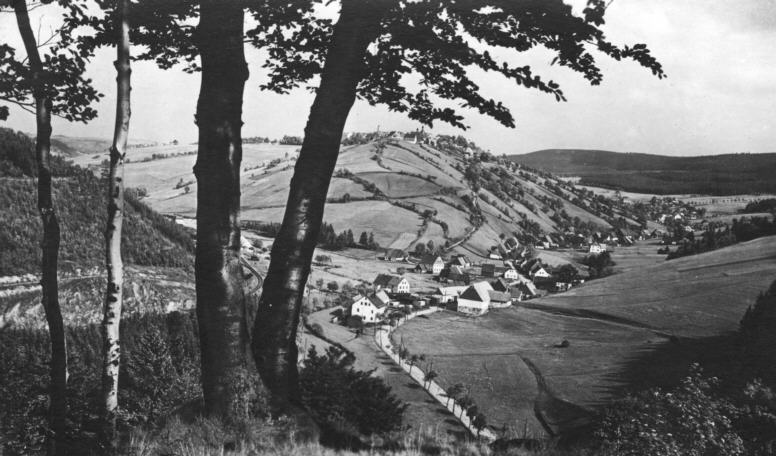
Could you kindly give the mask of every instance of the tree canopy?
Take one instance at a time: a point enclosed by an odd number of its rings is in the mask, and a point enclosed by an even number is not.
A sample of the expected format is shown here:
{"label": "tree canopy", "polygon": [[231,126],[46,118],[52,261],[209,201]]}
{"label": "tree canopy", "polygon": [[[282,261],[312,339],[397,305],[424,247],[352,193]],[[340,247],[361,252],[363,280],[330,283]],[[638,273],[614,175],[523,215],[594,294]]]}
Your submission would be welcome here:
{"label": "tree canopy", "polygon": [[[496,58],[493,51],[504,49],[522,52],[542,46],[556,55],[551,63],[567,67],[580,74],[593,85],[599,85],[604,77],[594,57],[595,52],[617,60],[630,59],[647,68],[660,78],[665,76],[661,65],[643,44],[618,46],[607,39],[602,29],[607,3],[603,0],[589,0],[580,16],[561,0],[474,0],[453,2],[441,0],[413,2],[402,0],[381,0],[376,2],[391,9],[382,18],[380,35],[369,47],[366,57],[367,69],[358,87],[358,96],[371,104],[385,104],[393,111],[406,113],[410,118],[430,126],[437,120],[465,129],[462,116],[458,110],[448,107],[438,107],[437,100],[459,101],[461,107],[473,109],[496,120],[507,127],[515,127],[514,116],[502,102],[482,95],[479,86],[469,75],[470,68],[499,73],[519,86],[548,93],[561,102],[566,99],[558,83],[538,76],[529,66],[512,65]],[[314,17],[308,2],[299,1],[306,13],[297,15],[293,26],[275,28],[271,32],[258,28],[246,34],[255,46],[267,48],[269,56],[264,66],[269,72],[269,80],[261,87],[282,93],[313,81],[321,73],[333,30],[332,21]],[[403,76],[412,74],[419,76],[419,89],[410,88]]]}
{"label": "tree canopy", "polygon": [[[43,71],[41,86],[52,102],[51,113],[69,121],[86,122],[97,117],[97,112],[91,105],[103,96],[92,85],[92,81],[85,76],[85,69],[92,50],[75,45],[78,39],[75,30],[81,25],[76,21],[67,19],[83,16],[85,6],[69,0],[59,0],[55,3],[62,9],[63,24],[59,29],[54,31],[47,37],[38,37],[41,42],[37,43],[41,56]],[[0,43],[0,120],[6,120],[10,113],[9,105],[15,105],[33,114],[35,105],[33,93],[36,82],[24,50],[20,51],[7,43]],[[17,0],[11,0],[7,2],[0,2],[0,10],[11,10]]]}

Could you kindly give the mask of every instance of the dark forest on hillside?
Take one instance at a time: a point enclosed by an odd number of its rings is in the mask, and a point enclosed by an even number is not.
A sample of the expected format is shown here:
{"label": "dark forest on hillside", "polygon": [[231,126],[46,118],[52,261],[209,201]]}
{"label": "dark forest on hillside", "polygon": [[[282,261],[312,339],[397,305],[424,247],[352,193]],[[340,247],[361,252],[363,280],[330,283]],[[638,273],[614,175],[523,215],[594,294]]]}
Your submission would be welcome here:
{"label": "dark forest on hillside", "polygon": [[[36,205],[36,189],[34,179],[34,144],[27,136],[7,129],[0,129],[0,205],[3,209],[3,215],[0,219],[0,275],[15,275],[38,272],[40,267],[39,241],[42,229]],[[54,201],[61,218],[62,240],[59,259],[62,270],[72,272],[76,267],[84,269],[104,265],[105,182],[91,172],[73,165],[56,156],[52,160],[55,182]],[[190,234],[178,225],[152,210],[139,200],[135,192],[127,191],[126,196],[125,217],[122,244],[122,252],[127,263],[148,266],[192,267],[194,244]]]}
{"label": "dark forest on hillside", "polygon": [[728,154],[712,156],[676,157],[636,153],[621,153],[597,150],[544,150],[522,155],[509,156],[512,161],[534,168],[560,175],[580,177],[580,184],[641,193],[666,194],[694,194],[725,195],[755,193],[776,193],[776,182],[773,178],[773,173],[776,168],[776,153],[756,154]]}

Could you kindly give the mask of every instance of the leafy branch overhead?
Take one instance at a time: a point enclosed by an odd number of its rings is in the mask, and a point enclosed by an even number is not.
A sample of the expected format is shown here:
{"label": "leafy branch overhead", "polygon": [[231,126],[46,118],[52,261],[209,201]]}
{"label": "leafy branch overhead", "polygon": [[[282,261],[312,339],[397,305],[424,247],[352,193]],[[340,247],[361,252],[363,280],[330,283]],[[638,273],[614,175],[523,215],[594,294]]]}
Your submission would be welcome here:
{"label": "leafy branch overhead", "polygon": [[[566,101],[560,85],[534,73],[530,67],[511,65],[493,56],[500,50],[524,52],[541,46],[555,54],[552,63],[567,67],[580,74],[593,85],[601,84],[602,74],[592,53],[596,51],[617,60],[630,59],[649,69],[660,78],[665,76],[661,65],[643,44],[621,47],[608,41],[602,29],[606,4],[603,0],[590,0],[580,16],[573,13],[572,8],[561,0],[476,0],[460,1],[432,0],[417,1],[395,0],[373,0],[374,5],[391,8],[381,22],[380,36],[368,47],[365,74],[358,88],[358,96],[373,105],[384,104],[394,111],[407,113],[410,118],[431,126],[436,120],[466,129],[462,117],[456,109],[435,107],[432,97],[459,102],[461,107],[474,109],[509,127],[515,127],[514,116],[502,102],[485,96],[469,75],[471,69],[499,73],[517,85],[551,94],[559,101]],[[261,87],[282,93],[311,82],[321,71],[333,30],[332,21],[315,17],[310,2],[297,1],[285,13],[294,10],[298,17],[291,19],[286,15],[286,26],[269,29],[260,25],[246,34],[253,44],[268,51],[267,67],[270,80]],[[406,75],[418,76],[420,88],[414,91],[406,86]],[[256,15],[262,15],[261,7],[255,7]]]}
{"label": "leafy branch overhead", "polygon": [[[97,111],[90,106],[104,96],[92,86],[92,81],[84,75],[91,54],[88,50],[76,45],[77,37],[76,28],[81,25],[66,19],[80,13],[82,7],[68,0],[58,0],[57,6],[64,9],[62,27],[56,31],[45,47],[45,52],[41,56],[42,73],[39,80],[41,89],[51,101],[52,114],[70,121],[87,122],[97,117]],[[34,87],[36,82],[26,56],[8,44],[0,44],[0,120],[6,120],[10,113],[9,105],[15,105],[29,112],[34,112]],[[5,9],[0,4],[0,11]],[[38,46],[42,50],[44,44]]]}

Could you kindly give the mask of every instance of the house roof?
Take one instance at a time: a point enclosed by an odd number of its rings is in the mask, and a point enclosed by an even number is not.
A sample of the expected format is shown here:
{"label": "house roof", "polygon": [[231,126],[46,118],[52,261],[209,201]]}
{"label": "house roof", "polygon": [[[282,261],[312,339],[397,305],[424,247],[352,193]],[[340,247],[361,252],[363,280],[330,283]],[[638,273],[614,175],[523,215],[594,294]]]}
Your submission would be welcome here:
{"label": "house roof", "polygon": [[438,261],[443,261],[441,257],[437,255],[427,254],[425,254],[421,259],[420,264],[423,265],[432,265],[436,263]]}
{"label": "house roof", "polygon": [[392,287],[397,285],[404,279],[401,277],[388,274],[379,274],[374,281],[372,285],[383,287]]}
{"label": "house roof", "polygon": [[511,293],[493,290],[489,290],[488,293],[490,301],[501,302],[507,302],[511,301]]}
{"label": "house roof", "polygon": [[386,249],[385,252],[385,257],[392,258],[403,258],[407,256],[407,252],[404,251],[400,249]]}
{"label": "house roof", "polygon": [[495,273],[495,265],[490,263],[485,263],[481,265],[481,272],[483,276],[493,276]]}
{"label": "house roof", "polygon": [[439,294],[446,296],[456,296],[464,291],[469,287],[463,286],[451,286],[449,287],[439,287],[438,290]]}
{"label": "house roof", "polygon": [[463,299],[467,299],[472,301],[489,302],[490,299],[489,292],[493,290],[488,282],[478,282],[469,286],[459,297]]}
{"label": "house roof", "polygon": [[535,285],[532,281],[527,281],[525,282],[521,282],[518,286],[518,287],[521,291],[526,292],[532,295],[537,295],[538,291]]}
{"label": "house roof", "polygon": [[505,280],[503,278],[499,278],[491,282],[492,287],[494,290],[503,292],[508,290],[509,288],[509,283]]}
{"label": "house roof", "polygon": [[373,305],[379,309],[384,307],[387,306],[388,302],[383,302],[382,299],[375,294],[369,296],[369,300]]}

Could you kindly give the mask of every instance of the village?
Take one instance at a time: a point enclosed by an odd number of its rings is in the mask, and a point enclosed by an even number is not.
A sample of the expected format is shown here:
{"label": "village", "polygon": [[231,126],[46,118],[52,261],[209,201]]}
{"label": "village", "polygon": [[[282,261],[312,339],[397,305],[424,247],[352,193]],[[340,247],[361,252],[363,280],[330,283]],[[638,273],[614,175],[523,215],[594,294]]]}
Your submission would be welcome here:
{"label": "village", "polygon": [[342,322],[357,329],[362,326],[394,321],[409,312],[432,306],[440,307],[463,314],[477,316],[487,313],[490,309],[505,308],[517,302],[531,299],[550,292],[562,292],[585,281],[584,277],[572,266],[552,268],[546,265],[538,258],[528,258],[530,249],[524,248],[525,259],[505,260],[500,264],[484,261],[476,265],[464,254],[455,254],[446,259],[442,255],[428,254],[416,259],[400,249],[387,249],[381,257],[383,261],[396,263],[398,272],[409,268],[416,274],[430,275],[440,285],[432,292],[415,292],[411,283],[403,274],[378,274],[372,282],[370,291],[356,293],[349,302],[342,317]]}

